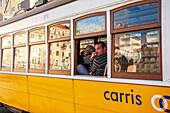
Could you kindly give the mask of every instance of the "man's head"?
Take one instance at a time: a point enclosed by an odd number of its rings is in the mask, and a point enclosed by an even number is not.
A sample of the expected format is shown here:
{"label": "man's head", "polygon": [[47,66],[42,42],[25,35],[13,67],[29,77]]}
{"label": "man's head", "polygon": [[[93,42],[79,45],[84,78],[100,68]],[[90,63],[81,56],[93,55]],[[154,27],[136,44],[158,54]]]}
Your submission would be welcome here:
{"label": "man's head", "polygon": [[105,54],[107,51],[107,47],[105,43],[101,41],[99,43],[98,41],[95,45],[95,51],[97,56],[99,56]]}
{"label": "man's head", "polygon": [[94,53],[94,47],[92,45],[88,45],[88,47],[87,45],[84,53],[85,56],[89,54],[91,55],[93,51]]}

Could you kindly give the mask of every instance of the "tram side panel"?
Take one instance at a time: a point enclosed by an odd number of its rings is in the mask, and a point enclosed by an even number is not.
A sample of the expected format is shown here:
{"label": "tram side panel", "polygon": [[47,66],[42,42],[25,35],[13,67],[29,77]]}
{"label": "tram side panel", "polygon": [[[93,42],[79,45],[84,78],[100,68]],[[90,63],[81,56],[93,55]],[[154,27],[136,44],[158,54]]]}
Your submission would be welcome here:
{"label": "tram side panel", "polygon": [[63,113],[75,113],[74,103],[73,88],[73,80],[69,79],[52,78],[48,77],[42,77],[32,76],[28,76],[29,91],[30,101],[30,112],[39,113],[56,113],[54,112]]}
{"label": "tram side panel", "polygon": [[153,86],[139,85],[131,84],[117,83],[99,82],[95,81],[91,81],[75,80],[74,83],[75,90],[75,94],[76,112],[79,113],[96,113],[94,112],[101,113],[111,113],[109,112],[116,113],[141,113],[145,112],[150,113],[160,113],[160,111],[167,112],[165,111],[170,110],[170,106],[168,106],[168,104],[170,105],[170,88],[168,87],[161,87]]}
{"label": "tram side panel", "polygon": [[1,72],[0,77],[0,102],[5,104],[11,106],[27,111],[29,111],[29,106],[28,93],[27,80],[27,76],[23,75],[6,74],[2,74]]}

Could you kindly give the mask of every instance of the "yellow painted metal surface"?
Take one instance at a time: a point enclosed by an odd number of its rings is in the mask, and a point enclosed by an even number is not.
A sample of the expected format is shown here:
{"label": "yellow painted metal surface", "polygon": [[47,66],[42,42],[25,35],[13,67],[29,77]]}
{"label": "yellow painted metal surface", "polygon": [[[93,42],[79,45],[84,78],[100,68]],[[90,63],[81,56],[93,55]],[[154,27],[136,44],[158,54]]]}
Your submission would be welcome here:
{"label": "yellow painted metal surface", "polygon": [[119,112],[115,112],[101,109],[93,107],[89,106],[91,107],[87,106],[85,106],[77,104],[76,105],[76,113],[117,113]]}
{"label": "yellow painted metal surface", "polygon": [[55,110],[55,112],[66,113],[74,113],[74,105],[73,86],[73,80],[67,79],[51,78],[45,77],[41,77],[29,76],[28,79],[29,88],[30,96],[30,111],[36,113],[54,113]]}
{"label": "yellow painted metal surface", "polygon": [[162,87],[142,85],[115,83],[103,82],[91,81],[79,80],[65,79],[45,77],[19,75],[7,74],[0,74],[0,102],[7,104],[20,109],[28,111],[32,113],[92,113],[144,113],[142,112],[151,113],[168,113],[170,110],[170,87]]}
{"label": "yellow painted metal surface", "polygon": [[7,88],[11,89],[18,90],[26,92],[28,91],[27,86],[27,76],[21,75],[7,74],[2,74],[1,72],[0,77],[0,87]]}
{"label": "yellow painted metal surface", "polygon": [[0,74],[0,102],[4,103],[5,104],[10,105],[14,107],[28,111],[29,109],[28,95],[27,80],[27,76],[21,75],[5,74]]}
{"label": "yellow painted metal surface", "polygon": [[[76,80],[74,81],[75,89],[75,93],[76,111],[81,113],[85,113],[83,112],[79,112],[85,109],[84,108],[78,105],[81,105],[89,107],[93,107],[86,110],[90,112],[91,113],[90,109],[95,108],[101,109],[103,110],[110,111],[118,113],[142,113],[144,112],[149,113],[168,113],[164,110],[170,110],[170,99],[168,99],[170,95],[170,87],[164,87],[148,86],[140,85],[128,84],[112,83],[100,82],[90,81]],[[160,107],[161,103],[159,103],[160,99],[164,100],[162,101],[163,108]],[[154,99],[155,94],[157,98]],[[166,99],[162,97],[166,97],[167,95],[167,99]],[[167,106],[169,103],[169,105],[166,109],[166,104]],[[153,104],[151,101],[153,98]],[[160,108],[160,109],[156,110],[156,108]],[[162,109],[162,112],[158,111],[160,110]],[[159,98],[158,94],[159,95],[161,96]],[[156,105],[155,106],[155,107],[152,106]]]}
{"label": "yellow painted metal surface", "polygon": [[60,100],[52,98],[42,96],[38,95],[34,95],[30,94],[30,112],[35,113],[75,113],[74,104],[71,102]]}

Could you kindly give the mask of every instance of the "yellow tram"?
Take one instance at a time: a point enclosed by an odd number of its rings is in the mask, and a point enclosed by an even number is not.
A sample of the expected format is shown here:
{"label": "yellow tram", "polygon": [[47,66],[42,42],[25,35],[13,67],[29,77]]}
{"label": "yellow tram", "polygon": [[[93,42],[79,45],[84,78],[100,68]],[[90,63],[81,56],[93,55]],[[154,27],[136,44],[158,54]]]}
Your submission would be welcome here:
{"label": "yellow tram", "polygon": [[[170,15],[169,10],[170,0],[55,0],[39,6],[6,20],[0,22],[0,36],[1,40],[0,53],[0,102],[12,110],[19,112],[44,113],[144,113],[170,113],[170,65],[169,61],[170,53],[169,40],[170,32]],[[80,52],[84,50],[87,45],[93,45],[100,40],[107,44],[107,67],[105,76],[97,76],[81,75],[77,73],[78,57]]]}

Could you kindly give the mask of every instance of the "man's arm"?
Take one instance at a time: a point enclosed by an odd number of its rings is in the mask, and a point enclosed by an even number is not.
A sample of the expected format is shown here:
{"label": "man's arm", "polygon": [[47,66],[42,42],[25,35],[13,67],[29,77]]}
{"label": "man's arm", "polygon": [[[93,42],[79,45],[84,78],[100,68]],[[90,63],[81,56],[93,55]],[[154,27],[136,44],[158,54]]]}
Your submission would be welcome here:
{"label": "man's arm", "polygon": [[[94,75],[96,71],[96,70],[100,68],[99,62],[95,59],[94,60],[90,60],[90,72],[92,72]],[[90,73],[89,73],[89,74],[90,74]]]}

